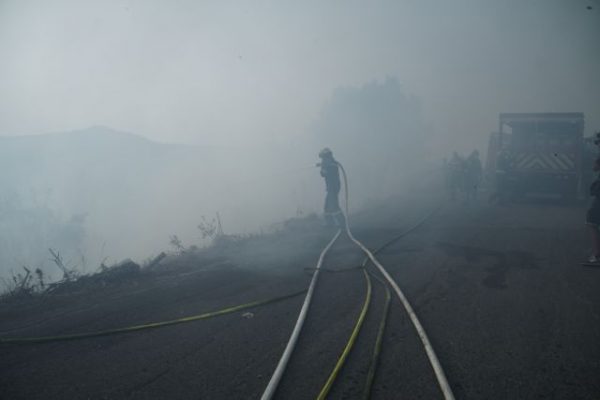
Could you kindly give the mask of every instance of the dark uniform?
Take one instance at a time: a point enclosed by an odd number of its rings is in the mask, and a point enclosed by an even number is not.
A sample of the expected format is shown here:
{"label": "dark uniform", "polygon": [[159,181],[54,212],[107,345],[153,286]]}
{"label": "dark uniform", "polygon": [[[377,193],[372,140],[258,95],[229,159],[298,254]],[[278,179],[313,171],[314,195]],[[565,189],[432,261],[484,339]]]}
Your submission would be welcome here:
{"label": "dark uniform", "polygon": [[495,193],[494,197],[502,203],[507,201],[512,193],[509,176],[512,168],[512,162],[510,153],[506,150],[500,150],[496,163],[495,182]]}
{"label": "dark uniform", "polygon": [[467,183],[466,188],[467,194],[467,198],[475,200],[477,198],[477,194],[482,177],[482,165],[480,160],[478,151],[474,151],[467,160]]}
{"label": "dark uniform", "polygon": [[450,197],[453,200],[455,200],[457,191],[463,193],[465,186],[465,173],[466,167],[465,160],[461,157],[455,152],[454,152],[452,157],[450,161],[447,165],[448,181],[448,185]]}
{"label": "dark uniform", "polygon": [[320,173],[323,178],[324,176],[326,187],[326,195],[324,209],[325,220],[330,225],[343,225],[345,219],[339,205],[339,201],[338,198],[341,187],[339,169],[338,164],[333,157],[332,152],[328,149],[324,149],[319,155],[322,160],[320,164]]}

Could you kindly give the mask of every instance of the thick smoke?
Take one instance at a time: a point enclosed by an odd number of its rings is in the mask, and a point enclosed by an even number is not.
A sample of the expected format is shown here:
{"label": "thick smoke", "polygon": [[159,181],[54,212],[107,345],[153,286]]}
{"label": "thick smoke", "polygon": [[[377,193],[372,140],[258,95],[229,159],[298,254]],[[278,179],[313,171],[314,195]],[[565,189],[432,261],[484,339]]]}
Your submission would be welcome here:
{"label": "thick smoke", "polygon": [[431,129],[425,121],[420,102],[416,96],[405,93],[397,79],[389,77],[382,82],[375,81],[359,87],[346,87],[337,89],[317,120],[314,127],[318,142],[331,147],[339,161],[343,163],[352,178],[354,201],[360,203],[366,199],[379,199],[403,188],[403,181],[412,178],[423,172],[426,162],[426,142],[431,136]]}
{"label": "thick smoke", "polygon": [[[170,235],[177,235],[185,246],[204,244],[198,223],[219,213],[225,233],[248,233],[271,228],[273,222],[321,211],[324,186],[315,166],[319,149],[328,145],[349,172],[353,208],[399,192],[454,150],[465,154],[477,148],[484,153],[490,132],[496,130],[499,112],[585,112],[587,135],[600,128],[600,82],[596,73],[600,60],[600,5],[596,0],[405,2],[392,1],[331,3],[270,1],[244,4],[223,2],[105,1],[101,2],[0,0],[0,274],[24,264],[52,268],[47,247],[56,248],[75,264],[84,257],[91,269],[109,255],[111,263],[130,256],[139,262],[169,247]],[[85,129],[99,124],[111,127]]]}
{"label": "thick smoke", "polygon": [[93,272],[102,262],[109,264],[131,257],[139,262],[170,248],[170,237],[176,235],[186,247],[207,245],[199,225],[204,222],[212,223],[218,212],[224,233],[243,235],[277,228],[277,224],[295,216],[305,216],[319,210],[322,189],[318,171],[314,166],[316,154],[303,154],[298,148],[274,147],[256,157],[253,148],[195,146],[160,144],[129,133],[116,131],[105,127],[95,127],[79,131],[33,136],[0,138],[0,181],[3,191],[0,201],[0,267],[4,276],[11,270],[20,271],[23,265],[31,269],[41,267],[49,276],[60,278],[61,272],[50,260],[49,248],[60,251],[68,264],[86,272]]}

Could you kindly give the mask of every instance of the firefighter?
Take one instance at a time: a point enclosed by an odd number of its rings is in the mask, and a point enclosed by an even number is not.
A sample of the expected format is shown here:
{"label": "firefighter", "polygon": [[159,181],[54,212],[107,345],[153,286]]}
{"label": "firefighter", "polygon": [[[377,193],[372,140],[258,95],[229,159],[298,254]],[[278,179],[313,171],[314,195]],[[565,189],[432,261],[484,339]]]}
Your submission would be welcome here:
{"label": "firefighter", "polygon": [[512,166],[511,156],[507,149],[502,149],[498,154],[496,162],[495,175],[495,193],[490,197],[490,201],[497,201],[502,204],[505,204],[508,199],[511,190],[509,182],[509,176]]}
{"label": "firefighter", "polygon": [[[598,155],[592,169],[596,176],[596,180],[591,185],[589,191],[591,196],[594,198],[592,203],[586,214],[586,224],[590,232],[592,244],[592,254],[588,260],[589,263],[600,264],[600,176],[597,175],[600,171],[600,157]],[[595,135],[594,144],[600,148],[600,130]]]}
{"label": "firefighter", "polygon": [[457,191],[462,192],[464,191],[465,171],[465,160],[454,150],[452,157],[447,166],[448,179],[449,183],[450,195],[451,200],[455,200]]}
{"label": "firefighter", "polygon": [[474,150],[469,156],[466,162],[466,178],[465,176],[466,183],[465,187],[466,191],[467,200],[476,200],[479,187],[481,182],[482,176],[482,165],[479,156],[478,150]]}
{"label": "firefighter", "polygon": [[332,152],[329,148],[325,148],[318,154],[322,162],[316,165],[320,167],[320,174],[325,179],[326,189],[326,195],[324,209],[324,215],[327,226],[332,226],[336,225],[342,227],[345,223],[345,219],[339,205],[338,195],[341,187],[339,169],[337,161],[334,158]]}

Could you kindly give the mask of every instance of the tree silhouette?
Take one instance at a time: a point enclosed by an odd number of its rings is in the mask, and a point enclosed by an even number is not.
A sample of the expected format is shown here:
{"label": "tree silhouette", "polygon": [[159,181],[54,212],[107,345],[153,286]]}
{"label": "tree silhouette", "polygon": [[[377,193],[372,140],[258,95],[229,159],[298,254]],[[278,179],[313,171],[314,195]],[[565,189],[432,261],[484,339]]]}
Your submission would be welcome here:
{"label": "tree silhouette", "polygon": [[389,192],[390,186],[400,185],[399,178],[408,176],[418,171],[424,157],[424,141],[430,129],[423,120],[422,111],[419,99],[415,96],[406,94],[396,78],[388,77],[384,82],[375,81],[360,87],[348,87],[336,89],[330,101],[323,109],[314,125],[314,129],[319,145],[331,147],[335,155],[345,166],[351,176],[354,188],[358,190],[366,190],[371,193],[368,198],[383,190]]}

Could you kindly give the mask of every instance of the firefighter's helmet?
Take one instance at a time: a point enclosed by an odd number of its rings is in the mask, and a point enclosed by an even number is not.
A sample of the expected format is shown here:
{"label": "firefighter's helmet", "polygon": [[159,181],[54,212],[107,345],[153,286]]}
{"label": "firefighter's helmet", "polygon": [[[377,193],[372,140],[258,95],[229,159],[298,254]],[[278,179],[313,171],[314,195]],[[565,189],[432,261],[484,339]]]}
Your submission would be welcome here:
{"label": "firefighter's helmet", "polygon": [[322,158],[329,157],[333,156],[331,149],[328,148],[328,147],[324,147],[319,153],[319,157]]}

